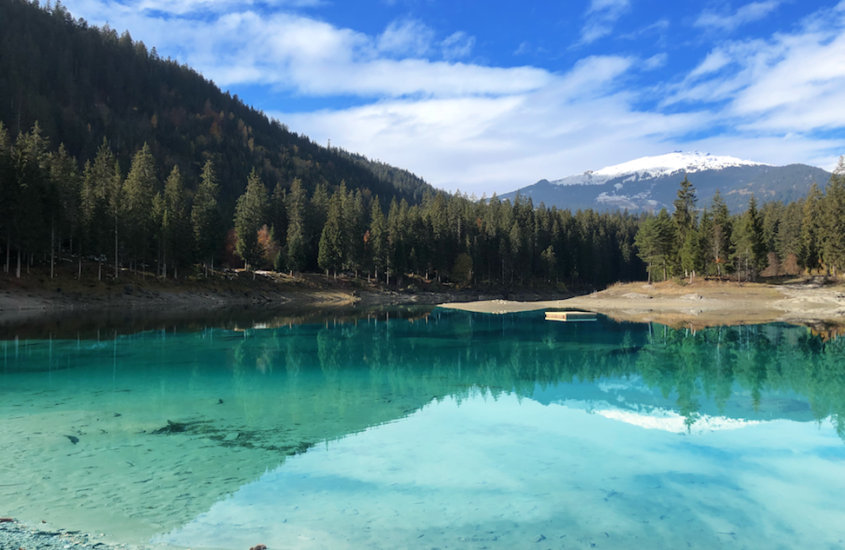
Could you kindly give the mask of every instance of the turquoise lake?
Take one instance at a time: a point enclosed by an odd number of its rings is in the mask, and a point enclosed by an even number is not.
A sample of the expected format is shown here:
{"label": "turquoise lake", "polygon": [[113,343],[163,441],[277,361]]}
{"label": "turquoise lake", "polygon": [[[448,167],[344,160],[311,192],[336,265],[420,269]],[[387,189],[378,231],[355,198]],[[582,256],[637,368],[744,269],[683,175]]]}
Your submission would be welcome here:
{"label": "turquoise lake", "polygon": [[692,330],[609,320],[572,323],[546,321],[542,312],[504,315],[475,314],[436,308],[396,308],[370,311],[341,310],[307,314],[243,311],[230,315],[155,320],[69,317],[2,328],[0,344],[0,515],[105,535],[103,540],[162,548],[245,550],[260,543],[271,549],[465,549],[628,548],[845,549],[845,338],[826,338],[805,327],[777,324]]}

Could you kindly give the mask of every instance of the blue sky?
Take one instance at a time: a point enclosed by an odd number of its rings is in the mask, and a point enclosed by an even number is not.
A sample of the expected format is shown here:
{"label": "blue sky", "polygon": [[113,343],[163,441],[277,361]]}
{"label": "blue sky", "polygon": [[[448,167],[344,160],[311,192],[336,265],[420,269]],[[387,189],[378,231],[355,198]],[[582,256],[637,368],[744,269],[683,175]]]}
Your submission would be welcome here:
{"label": "blue sky", "polygon": [[544,178],[555,179],[645,156],[680,150],[698,150],[776,164],[802,162],[831,169],[845,149],[845,1],[779,0],[731,1],[582,0],[535,2],[416,0],[367,0],[352,2],[320,0],[66,0],[70,12],[98,25],[106,23],[189,65],[301,134],[409,169],[439,187],[482,195],[513,190]]}

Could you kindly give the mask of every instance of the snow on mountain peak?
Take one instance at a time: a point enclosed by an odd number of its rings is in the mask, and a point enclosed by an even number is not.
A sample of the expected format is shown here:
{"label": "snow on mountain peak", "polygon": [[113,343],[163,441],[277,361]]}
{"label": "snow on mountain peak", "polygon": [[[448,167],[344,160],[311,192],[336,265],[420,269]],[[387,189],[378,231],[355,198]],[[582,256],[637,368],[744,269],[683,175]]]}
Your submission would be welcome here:
{"label": "snow on mountain peak", "polygon": [[765,164],[726,156],[714,156],[706,153],[677,151],[672,153],[657,156],[645,157],[613,166],[606,167],[596,171],[588,171],[583,174],[564,178],[550,183],[561,185],[586,184],[601,184],[613,179],[627,176],[633,179],[650,179],[678,173],[693,173],[708,170],[718,170],[730,167],[763,165]]}

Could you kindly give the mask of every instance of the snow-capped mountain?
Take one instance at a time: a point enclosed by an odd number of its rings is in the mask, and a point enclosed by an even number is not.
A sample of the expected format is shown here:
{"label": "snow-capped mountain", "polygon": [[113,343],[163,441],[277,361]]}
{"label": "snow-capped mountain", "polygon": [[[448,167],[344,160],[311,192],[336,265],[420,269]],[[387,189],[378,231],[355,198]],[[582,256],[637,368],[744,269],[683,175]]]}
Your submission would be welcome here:
{"label": "snow-capped mountain", "polygon": [[823,186],[831,175],[818,168],[804,165],[774,166],[727,156],[716,156],[704,153],[676,151],[668,154],[641,158],[620,164],[552,181],[545,180],[500,197],[513,199],[518,194],[532,198],[535,204],[543,203],[573,210],[590,208],[602,210],[613,209],[652,210],[664,207],[670,208],[680,182],[685,174],[696,187],[700,206],[709,203],[718,188],[732,210],[741,210],[747,206],[747,200],[753,192],[759,201],[777,200],[790,201],[805,195],[814,180]]}
{"label": "snow-capped mountain", "polygon": [[550,182],[557,185],[601,184],[620,177],[628,179],[652,179],[677,174],[701,172],[707,170],[719,170],[730,167],[745,166],[765,166],[764,164],[726,156],[715,156],[698,152],[686,153],[679,151],[668,154],[642,158],[594,171],[588,171],[583,174],[571,176]]}

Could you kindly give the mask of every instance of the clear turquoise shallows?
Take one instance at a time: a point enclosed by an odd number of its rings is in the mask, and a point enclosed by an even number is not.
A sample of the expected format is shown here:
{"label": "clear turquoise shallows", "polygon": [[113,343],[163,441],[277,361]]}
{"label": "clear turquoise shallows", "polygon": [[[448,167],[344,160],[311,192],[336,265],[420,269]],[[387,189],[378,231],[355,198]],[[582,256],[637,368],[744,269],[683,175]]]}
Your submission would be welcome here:
{"label": "clear turquoise shallows", "polygon": [[30,333],[0,341],[0,514],[105,535],[103,540],[169,547],[245,550],[259,543],[274,549],[408,548],[413,549],[513,548],[704,549],[845,548],[845,338],[827,339],[805,327],[777,324],[689,330],[650,324],[618,323],[600,316],[596,322],[548,322],[541,313],[486,315],[427,308],[336,313],[304,319],[277,315],[192,329],[169,326],[127,334],[112,330],[57,331],[36,338]]}

